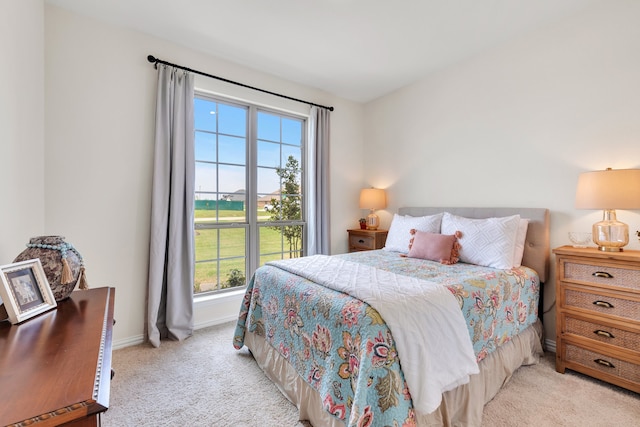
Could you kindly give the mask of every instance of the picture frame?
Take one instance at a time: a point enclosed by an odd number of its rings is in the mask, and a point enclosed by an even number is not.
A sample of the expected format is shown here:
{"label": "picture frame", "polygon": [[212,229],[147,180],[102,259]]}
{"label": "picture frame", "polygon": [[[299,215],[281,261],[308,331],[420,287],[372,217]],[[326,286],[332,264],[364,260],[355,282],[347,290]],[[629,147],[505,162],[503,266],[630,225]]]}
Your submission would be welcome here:
{"label": "picture frame", "polygon": [[40,259],[38,258],[0,266],[0,295],[11,324],[17,324],[57,307],[57,303],[44,272]]}

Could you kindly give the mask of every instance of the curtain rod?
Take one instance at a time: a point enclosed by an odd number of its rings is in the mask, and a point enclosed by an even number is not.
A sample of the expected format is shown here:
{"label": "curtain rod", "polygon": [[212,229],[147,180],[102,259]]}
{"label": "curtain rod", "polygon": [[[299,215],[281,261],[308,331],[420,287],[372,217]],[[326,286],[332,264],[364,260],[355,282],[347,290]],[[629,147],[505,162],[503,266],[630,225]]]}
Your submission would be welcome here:
{"label": "curtain rod", "polygon": [[291,97],[281,94],[258,88],[217,76],[172,63],[157,58],[152,55],[148,55],[147,60],[151,63],[153,63],[156,68],[158,63],[167,65],[182,69],[191,72],[222,81],[243,87],[258,91],[279,97],[326,109],[330,111],[334,111],[334,107],[330,106],[328,107],[311,102]]}

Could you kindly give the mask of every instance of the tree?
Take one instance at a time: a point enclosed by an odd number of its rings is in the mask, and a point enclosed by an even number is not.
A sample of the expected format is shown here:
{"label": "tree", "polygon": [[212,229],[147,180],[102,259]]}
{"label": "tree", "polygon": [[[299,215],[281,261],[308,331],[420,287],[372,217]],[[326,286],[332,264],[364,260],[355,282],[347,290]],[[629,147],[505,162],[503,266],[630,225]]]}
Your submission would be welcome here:
{"label": "tree", "polygon": [[[300,180],[301,168],[298,161],[293,156],[289,156],[286,165],[281,168],[276,168],[276,173],[280,177],[281,185],[281,196],[280,200],[273,198],[271,200],[272,207],[269,211],[271,216],[270,221],[301,220],[301,207]],[[302,226],[298,225],[273,226],[272,228],[282,233],[289,246],[290,258],[298,257],[300,254],[302,239]]]}

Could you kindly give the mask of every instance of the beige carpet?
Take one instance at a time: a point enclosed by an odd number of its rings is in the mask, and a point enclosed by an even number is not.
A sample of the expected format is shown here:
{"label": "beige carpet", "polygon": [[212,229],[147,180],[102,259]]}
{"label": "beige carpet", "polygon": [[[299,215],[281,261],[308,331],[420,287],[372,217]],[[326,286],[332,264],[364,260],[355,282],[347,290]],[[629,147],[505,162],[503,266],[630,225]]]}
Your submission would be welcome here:
{"label": "beige carpet", "polygon": [[[296,408],[284,398],[258,367],[247,350],[237,351],[231,346],[235,323],[228,323],[196,331],[194,336],[182,343],[165,341],[157,350],[148,345],[140,345],[113,351],[113,367],[116,372],[111,389],[110,409],[103,415],[103,427],[148,426],[248,426],[263,427],[310,426],[305,422],[298,422]],[[590,427],[613,426],[640,426],[640,395],[607,385],[576,373],[558,374],[553,367],[553,354],[549,353],[538,365],[520,368],[501,392],[485,407],[483,426],[561,426]]]}

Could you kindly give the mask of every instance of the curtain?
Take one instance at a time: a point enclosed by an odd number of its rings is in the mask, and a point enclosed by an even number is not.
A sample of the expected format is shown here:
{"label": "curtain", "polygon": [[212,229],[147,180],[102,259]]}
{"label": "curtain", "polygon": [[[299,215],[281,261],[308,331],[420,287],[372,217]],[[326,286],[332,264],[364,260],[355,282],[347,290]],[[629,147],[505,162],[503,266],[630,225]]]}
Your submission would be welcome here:
{"label": "curtain", "polygon": [[330,113],[328,109],[312,106],[310,111],[309,130],[309,137],[307,165],[308,219],[307,248],[307,255],[324,254],[329,255],[330,247],[329,172],[329,141]]}
{"label": "curtain", "polygon": [[162,338],[182,340],[190,336],[193,330],[194,231],[193,227],[195,172],[193,99],[194,95],[194,76],[188,72],[165,65],[158,65],[154,165],[153,175],[147,321],[147,332],[149,341],[154,347],[158,347]]}

